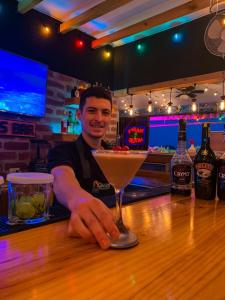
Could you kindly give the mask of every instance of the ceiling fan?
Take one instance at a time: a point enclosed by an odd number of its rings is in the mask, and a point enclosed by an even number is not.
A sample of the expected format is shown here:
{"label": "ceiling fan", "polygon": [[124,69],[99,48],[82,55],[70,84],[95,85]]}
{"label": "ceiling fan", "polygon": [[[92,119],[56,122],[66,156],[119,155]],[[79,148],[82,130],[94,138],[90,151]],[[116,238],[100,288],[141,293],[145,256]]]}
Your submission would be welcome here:
{"label": "ceiling fan", "polygon": [[204,90],[202,89],[198,89],[196,88],[196,84],[194,84],[194,85],[182,88],[177,88],[178,95],[175,97],[180,97],[184,95],[189,97],[192,98],[192,99],[197,97],[197,94],[203,94],[204,92]]}

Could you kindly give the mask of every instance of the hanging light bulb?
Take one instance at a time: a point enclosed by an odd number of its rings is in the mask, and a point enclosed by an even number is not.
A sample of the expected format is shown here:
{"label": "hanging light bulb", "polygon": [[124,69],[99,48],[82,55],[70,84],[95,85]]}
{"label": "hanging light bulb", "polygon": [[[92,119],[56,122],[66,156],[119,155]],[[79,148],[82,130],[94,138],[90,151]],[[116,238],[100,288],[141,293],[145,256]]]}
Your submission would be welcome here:
{"label": "hanging light bulb", "polygon": [[169,102],[168,105],[167,110],[168,114],[171,114],[172,110],[172,102]]}
{"label": "hanging light bulb", "polygon": [[225,110],[225,93],[224,95],[225,91],[225,78],[223,81],[223,95],[221,96],[221,100],[219,106],[219,107],[221,111]]}
{"label": "hanging light bulb", "polygon": [[167,108],[167,113],[170,114],[172,113],[172,106],[173,104],[171,100],[172,98],[172,87],[170,90],[170,100],[168,104],[166,105],[168,105]]}
{"label": "hanging light bulb", "polygon": [[151,90],[150,93],[148,104],[148,112],[151,113],[152,113],[153,108],[152,105],[151,94]]}
{"label": "hanging light bulb", "polygon": [[[222,99],[220,103],[220,107],[219,105],[221,111],[225,110],[225,99]],[[224,98],[225,98],[225,97],[224,96]]]}
{"label": "hanging light bulb", "polygon": [[191,108],[192,112],[196,112],[197,110],[197,108],[196,99],[192,99],[192,103]]}
{"label": "hanging light bulb", "polygon": [[131,94],[131,103],[129,107],[129,113],[131,117],[133,114],[133,103],[132,105],[133,94]]}

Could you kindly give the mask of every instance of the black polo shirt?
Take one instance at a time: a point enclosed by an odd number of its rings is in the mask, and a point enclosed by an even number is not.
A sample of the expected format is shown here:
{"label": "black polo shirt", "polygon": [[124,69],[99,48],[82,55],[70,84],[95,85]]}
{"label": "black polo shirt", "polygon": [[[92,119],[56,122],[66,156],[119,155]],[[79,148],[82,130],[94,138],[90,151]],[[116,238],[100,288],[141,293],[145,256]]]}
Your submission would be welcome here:
{"label": "black polo shirt", "polygon": [[[62,144],[58,145],[49,151],[48,158],[48,166],[50,171],[57,166],[70,166],[74,171],[76,177],[79,183],[82,188],[96,197],[106,196],[110,195],[114,195],[114,190],[108,182],[93,156],[91,151],[93,148],[88,145],[83,138],[81,134],[76,141]],[[102,140],[102,146],[105,150],[109,148],[107,144]]]}

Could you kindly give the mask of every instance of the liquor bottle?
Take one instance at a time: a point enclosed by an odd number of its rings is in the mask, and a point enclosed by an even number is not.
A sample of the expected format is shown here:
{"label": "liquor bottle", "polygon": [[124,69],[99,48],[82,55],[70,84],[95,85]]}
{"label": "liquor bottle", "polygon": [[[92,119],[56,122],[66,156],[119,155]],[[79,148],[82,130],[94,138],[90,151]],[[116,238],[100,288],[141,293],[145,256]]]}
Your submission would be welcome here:
{"label": "liquor bottle", "polygon": [[61,133],[67,133],[67,113],[68,112],[64,111],[64,115],[62,120],[61,121]]}
{"label": "liquor bottle", "polygon": [[74,86],[71,91],[71,98],[74,98],[75,96],[75,91],[76,93],[77,88],[78,87]]}
{"label": "liquor bottle", "polygon": [[75,85],[74,87],[71,91],[71,98],[77,97],[78,99],[80,95],[80,94],[78,89]]}
{"label": "liquor bottle", "polygon": [[176,194],[180,194],[188,196],[191,194],[192,182],[192,161],[186,149],[186,124],[185,120],[181,119],[179,121],[178,144],[177,149],[173,156],[171,160],[171,193]]}
{"label": "liquor bottle", "polygon": [[225,152],[219,160],[218,165],[217,188],[217,195],[220,201],[225,201]]}
{"label": "liquor bottle", "polygon": [[67,124],[67,133],[72,134],[73,134],[73,122],[72,111],[69,111],[68,115]]}
{"label": "liquor bottle", "polygon": [[74,113],[73,126],[73,134],[79,135],[81,132],[81,125],[80,121],[77,117],[77,112],[75,109]]}
{"label": "liquor bottle", "polygon": [[211,148],[210,149],[209,123],[203,123],[202,128],[202,143],[200,148],[195,158],[194,163],[194,174],[195,190],[195,194],[196,198],[207,200],[211,200],[215,199],[216,191],[216,185],[217,169],[216,164],[217,164],[215,155]]}

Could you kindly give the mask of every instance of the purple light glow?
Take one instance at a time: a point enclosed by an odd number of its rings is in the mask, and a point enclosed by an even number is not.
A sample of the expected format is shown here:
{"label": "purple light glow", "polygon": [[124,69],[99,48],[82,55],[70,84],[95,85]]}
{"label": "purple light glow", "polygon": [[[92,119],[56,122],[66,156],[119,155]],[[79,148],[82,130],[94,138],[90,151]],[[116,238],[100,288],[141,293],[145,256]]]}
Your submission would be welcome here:
{"label": "purple light glow", "polygon": [[215,118],[219,117],[219,114],[217,113],[211,113],[207,114],[194,114],[186,115],[188,114],[178,115],[173,115],[167,116],[169,115],[157,116],[152,116],[150,117],[150,121],[161,121],[178,120],[182,119],[189,120],[193,120],[205,118]]}
{"label": "purple light glow", "polygon": [[[154,125],[150,124],[150,128],[166,127],[178,127],[178,123],[176,124],[152,124]],[[198,122],[194,122],[190,124],[186,124],[189,125],[200,125],[200,123]]]}

